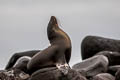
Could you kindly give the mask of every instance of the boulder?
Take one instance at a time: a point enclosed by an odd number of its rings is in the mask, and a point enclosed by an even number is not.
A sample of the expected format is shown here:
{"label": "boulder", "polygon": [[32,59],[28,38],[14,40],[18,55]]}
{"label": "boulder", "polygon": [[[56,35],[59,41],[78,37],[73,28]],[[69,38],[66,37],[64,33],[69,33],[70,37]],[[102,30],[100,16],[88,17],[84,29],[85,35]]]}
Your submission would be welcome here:
{"label": "boulder", "polygon": [[97,55],[103,55],[107,57],[109,61],[109,66],[120,65],[120,53],[118,52],[106,51],[101,51],[96,54]]}
{"label": "boulder", "polygon": [[50,67],[52,68],[47,68],[41,69],[37,71],[32,74],[29,80],[88,80],[78,72],[74,70],[70,69],[68,70],[68,74],[65,75],[59,70],[55,67]]}
{"label": "boulder", "polygon": [[102,55],[96,55],[98,56],[94,56],[85,60],[84,60],[81,62],[76,64],[71,68],[77,71],[82,74],[88,78],[92,77],[100,73],[108,72],[107,71],[108,65],[108,61],[107,57],[106,57]]}
{"label": "boulder", "polygon": [[120,80],[120,68],[115,74],[115,80]]}
{"label": "boulder", "polygon": [[30,74],[27,74],[20,70],[16,69],[11,69],[9,70],[0,70],[0,79],[3,80],[28,80],[30,76],[28,75]]}
{"label": "boulder", "polygon": [[113,51],[120,52],[120,40],[118,40],[106,38],[95,36],[88,36],[84,38],[81,44],[81,49],[82,59],[85,59],[91,57],[97,53],[101,51]]}
{"label": "boulder", "polygon": [[113,75],[115,75],[115,74],[119,69],[120,71],[120,65],[116,65],[114,66],[109,66],[108,70],[108,74],[109,73]]}
{"label": "boulder", "polygon": [[115,77],[110,74],[106,73],[103,73],[99,74],[93,77],[91,80],[115,80]]}
{"label": "boulder", "polygon": [[27,56],[32,57],[39,52],[41,51],[39,50],[31,50],[29,51],[19,52],[12,55],[12,56],[6,66],[5,69],[9,69],[13,67],[16,62],[20,57]]}

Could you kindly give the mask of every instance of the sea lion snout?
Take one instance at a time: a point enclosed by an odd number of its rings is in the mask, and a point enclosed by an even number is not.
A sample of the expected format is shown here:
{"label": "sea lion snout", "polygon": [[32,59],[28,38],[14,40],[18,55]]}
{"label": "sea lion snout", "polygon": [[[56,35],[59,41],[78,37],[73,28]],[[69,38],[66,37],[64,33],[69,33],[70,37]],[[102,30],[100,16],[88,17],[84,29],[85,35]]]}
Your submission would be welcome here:
{"label": "sea lion snout", "polygon": [[51,24],[57,24],[57,20],[55,16],[51,16],[50,21]]}

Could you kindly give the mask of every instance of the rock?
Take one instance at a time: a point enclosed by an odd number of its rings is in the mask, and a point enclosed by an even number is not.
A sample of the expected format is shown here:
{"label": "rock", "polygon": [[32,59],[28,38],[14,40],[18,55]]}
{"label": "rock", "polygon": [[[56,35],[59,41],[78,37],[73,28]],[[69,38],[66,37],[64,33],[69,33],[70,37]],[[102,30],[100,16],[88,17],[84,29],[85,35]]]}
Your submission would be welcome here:
{"label": "rock", "polygon": [[24,72],[17,69],[11,69],[9,70],[0,70],[0,79],[3,80],[28,80],[30,76],[29,75],[29,74],[24,73]]}
{"label": "rock", "polygon": [[29,74],[29,69],[28,71],[27,66],[28,62],[32,59],[30,58],[32,57],[24,56],[22,57],[21,57],[18,59],[13,67],[13,68],[18,69],[24,72]]}
{"label": "rock", "polygon": [[108,70],[108,74],[109,73],[113,75],[115,75],[115,73],[120,69],[120,65],[117,65],[113,66],[109,66]]}
{"label": "rock", "polygon": [[88,36],[84,38],[81,44],[81,50],[82,54],[81,52],[82,56],[82,59],[85,59],[91,57],[97,53],[101,51],[113,51],[120,52],[120,40],[117,40],[106,38],[94,36]]}
{"label": "rock", "polygon": [[26,51],[13,54],[8,63],[5,69],[7,70],[8,69],[12,68],[13,66],[20,57],[27,56],[31,57],[35,55],[37,53],[41,51],[39,50],[33,50],[29,51]]}
{"label": "rock", "polygon": [[115,77],[110,74],[106,73],[103,73],[99,74],[93,77],[91,80],[115,80]]}
{"label": "rock", "polygon": [[106,57],[102,55],[96,55],[98,56],[94,56],[85,60],[82,61],[82,62],[75,64],[72,68],[77,71],[79,72],[88,78],[89,78],[98,74],[101,73],[107,72],[108,65],[108,61],[107,57]]}
{"label": "rock", "polygon": [[52,68],[47,68],[41,69],[37,71],[32,74],[29,80],[88,80],[78,72],[74,70],[70,69],[69,70],[67,75],[62,74],[62,72],[61,72],[55,67],[50,67]]}
{"label": "rock", "polygon": [[120,65],[120,53],[118,52],[106,51],[102,51],[100,52],[99,52],[95,55],[103,55],[107,57],[109,61],[109,66]]}
{"label": "rock", "polygon": [[115,80],[120,80],[120,68],[115,74]]}

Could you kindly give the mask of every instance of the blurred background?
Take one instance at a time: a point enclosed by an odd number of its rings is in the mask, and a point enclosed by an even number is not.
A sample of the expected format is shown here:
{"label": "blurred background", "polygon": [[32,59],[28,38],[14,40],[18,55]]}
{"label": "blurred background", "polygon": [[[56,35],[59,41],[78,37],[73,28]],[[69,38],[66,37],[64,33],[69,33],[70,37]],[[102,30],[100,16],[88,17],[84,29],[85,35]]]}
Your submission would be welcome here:
{"label": "blurred background", "polygon": [[80,48],[82,39],[86,36],[89,35],[93,35],[105,37],[109,38],[118,39],[120,40],[120,30],[119,32],[120,26],[120,0],[58,0],[60,1],[54,0],[0,0],[0,69],[3,69],[6,65],[9,59],[14,53],[19,52],[30,50],[35,50],[40,49],[40,50],[44,49],[49,46],[49,42],[47,38],[47,26],[51,16],[56,16],[58,20],[60,27],[70,36],[72,43],[72,55],[70,63],[71,66],[76,63],[81,61],[81,50]]}

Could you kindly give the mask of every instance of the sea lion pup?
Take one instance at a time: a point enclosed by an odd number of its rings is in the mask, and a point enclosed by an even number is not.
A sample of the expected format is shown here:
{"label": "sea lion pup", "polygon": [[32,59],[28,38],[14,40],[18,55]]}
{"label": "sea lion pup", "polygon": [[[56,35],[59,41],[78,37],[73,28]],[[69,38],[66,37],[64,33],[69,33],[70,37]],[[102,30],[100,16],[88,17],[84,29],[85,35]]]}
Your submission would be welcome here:
{"label": "sea lion pup", "polygon": [[28,51],[20,52],[13,54],[13,55],[10,59],[5,69],[7,70],[8,69],[12,68],[13,66],[20,57],[27,56],[31,57],[37,53],[41,51],[39,50],[32,50]]}
{"label": "sea lion pup", "polygon": [[97,53],[101,51],[113,51],[120,52],[120,40],[118,40],[106,38],[95,36],[86,36],[83,40],[81,44],[81,49],[82,59],[86,59],[90,57],[91,57]]}
{"label": "sea lion pup", "polygon": [[71,41],[69,37],[63,30],[59,28],[56,18],[53,16],[52,16],[48,25],[47,30],[48,39],[49,39],[51,45],[47,48],[38,53],[34,56],[32,58],[29,62],[27,66],[30,71],[34,72],[39,69],[52,66],[55,66],[65,74],[67,74],[68,65],[71,55]]}
{"label": "sea lion pup", "polygon": [[31,57],[27,56],[22,56],[24,57],[20,57],[16,62],[13,67],[13,68],[18,69],[25,72],[25,73],[29,73],[28,68],[27,70],[27,65],[28,63],[31,59]]}

